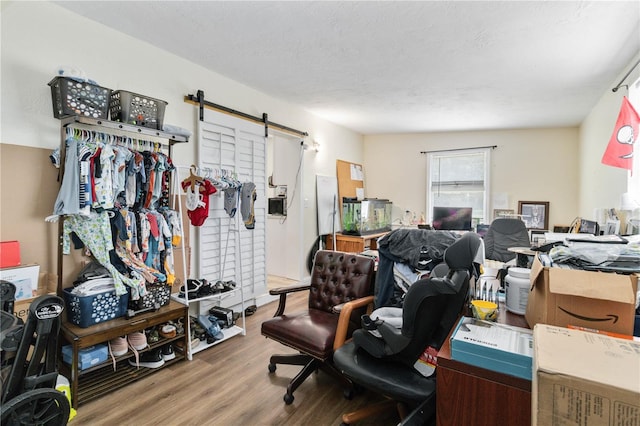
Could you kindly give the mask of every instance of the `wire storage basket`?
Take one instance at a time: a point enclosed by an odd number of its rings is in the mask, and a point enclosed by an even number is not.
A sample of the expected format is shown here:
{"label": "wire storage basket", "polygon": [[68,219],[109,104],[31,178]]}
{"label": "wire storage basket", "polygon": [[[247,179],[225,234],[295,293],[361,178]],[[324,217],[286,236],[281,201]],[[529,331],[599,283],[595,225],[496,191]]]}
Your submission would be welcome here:
{"label": "wire storage basket", "polygon": [[109,104],[109,108],[111,116],[111,120],[131,124],[162,130],[165,109],[167,102],[157,99],[127,91],[122,90],[112,91]]}
{"label": "wire storage basket", "polygon": [[99,119],[107,119],[109,111],[109,104],[112,90],[86,81],[77,80],[69,77],[57,76],[47,84],[51,87],[52,100],[54,117],[60,119],[72,116],[84,116]]}

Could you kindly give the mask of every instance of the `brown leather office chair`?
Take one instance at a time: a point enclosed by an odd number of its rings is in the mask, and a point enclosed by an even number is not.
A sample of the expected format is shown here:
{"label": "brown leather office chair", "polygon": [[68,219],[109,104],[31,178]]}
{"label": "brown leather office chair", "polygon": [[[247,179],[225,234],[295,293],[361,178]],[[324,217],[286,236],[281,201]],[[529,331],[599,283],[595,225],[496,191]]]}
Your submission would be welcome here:
{"label": "brown leather office chair", "polygon": [[[283,398],[286,404],[291,404],[294,399],[293,393],[308,376],[316,370],[321,369],[338,378],[350,388],[351,384],[333,365],[333,349],[340,316],[336,308],[347,302],[373,294],[374,272],[374,260],[367,257],[340,252],[321,250],[316,253],[309,285],[292,286],[271,290],[270,294],[280,296],[280,302],[274,317],[262,323],[261,331],[264,336],[277,341],[298,351],[300,353],[285,355],[274,355],[270,357],[269,369],[271,373],[275,372],[277,364],[303,365],[303,369],[292,379]],[[309,291],[308,309],[298,312],[284,314],[287,294],[305,290]],[[360,318],[365,308],[354,310],[348,321],[351,325],[343,333],[342,339],[351,335],[352,331],[359,327]]]}

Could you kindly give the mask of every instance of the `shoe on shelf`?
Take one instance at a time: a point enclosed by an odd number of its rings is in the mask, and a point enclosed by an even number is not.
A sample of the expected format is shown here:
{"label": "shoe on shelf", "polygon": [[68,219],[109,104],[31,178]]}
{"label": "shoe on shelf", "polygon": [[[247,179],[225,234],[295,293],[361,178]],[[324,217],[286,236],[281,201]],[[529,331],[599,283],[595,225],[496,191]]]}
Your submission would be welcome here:
{"label": "shoe on shelf", "polygon": [[147,335],[147,341],[150,345],[151,344],[158,342],[160,338],[160,335],[158,331],[157,327],[152,327],[150,328],[145,330],[145,334]]}
{"label": "shoe on shelf", "polygon": [[[187,290],[189,298],[196,298],[197,296],[198,290],[202,287],[203,283],[205,280],[187,279]],[[184,297],[185,290],[185,286],[184,285],[180,287],[180,297]]]}
{"label": "shoe on shelf", "polygon": [[161,351],[162,357],[164,361],[168,361],[174,359],[175,359],[175,355],[172,344],[167,344],[161,348]]}
{"label": "shoe on shelf", "polygon": [[127,338],[129,344],[133,349],[138,351],[146,349],[148,345],[146,336],[143,331],[136,331],[128,334]]}
{"label": "shoe on shelf", "polygon": [[161,349],[159,348],[154,350],[145,352],[140,355],[139,360],[136,365],[136,361],[129,359],[129,365],[150,368],[158,368],[164,365],[165,362],[163,358]]}
{"label": "shoe on shelf", "polygon": [[109,351],[112,356],[116,357],[124,355],[128,352],[129,348],[128,349],[127,339],[124,335],[113,339],[108,342]]}
{"label": "shoe on shelf", "polygon": [[212,288],[214,292],[215,293],[219,293],[223,292],[225,287],[224,286],[223,281],[219,280],[214,284],[213,283]]}
{"label": "shoe on shelf", "polygon": [[230,291],[235,289],[236,288],[236,284],[235,281],[231,280],[227,281],[224,281],[223,284],[223,291]]}
{"label": "shoe on shelf", "polygon": [[178,322],[169,321],[168,324],[170,324],[176,327],[176,334],[179,335],[184,334],[185,330],[184,329],[183,321],[184,320],[180,319],[176,321]]}
{"label": "shoe on shelf", "polygon": [[217,293],[211,285],[207,282],[200,287],[197,292],[197,297],[199,298],[208,296],[213,295]]}
{"label": "shoe on shelf", "polygon": [[[185,340],[181,339],[175,342],[176,350],[183,352],[184,350],[184,341]],[[198,338],[192,337],[191,340],[191,350],[193,351],[200,343],[200,339]]]}
{"label": "shoe on shelf", "polygon": [[165,338],[172,338],[176,336],[177,334],[177,329],[175,325],[171,324],[164,324],[160,329],[160,335]]}

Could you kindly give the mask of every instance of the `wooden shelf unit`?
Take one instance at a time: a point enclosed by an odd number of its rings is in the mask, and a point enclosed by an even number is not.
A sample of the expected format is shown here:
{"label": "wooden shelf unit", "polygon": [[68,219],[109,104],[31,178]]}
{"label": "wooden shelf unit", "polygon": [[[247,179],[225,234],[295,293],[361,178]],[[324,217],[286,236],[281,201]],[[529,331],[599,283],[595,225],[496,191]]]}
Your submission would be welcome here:
{"label": "wooden shelf unit", "polygon": [[[130,350],[127,355],[117,357],[117,368],[114,372],[110,356],[105,362],[85,370],[78,370],[78,356],[79,350],[101,343],[107,343],[109,340],[154,326],[163,324],[171,320],[182,320],[183,324],[188,324],[188,311],[186,306],[172,299],[167,306],[161,307],[158,311],[145,313],[130,319],[123,317],[97,324],[87,328],[82,328],[64,321],[61,328],[61,335],[72,347],[72,362],[70,366],[62,362],[62,368],[70,373],[70,379],[72,399],[72,407],[77,408],[78,404],[94,399],[128,384],[185,358],[179,351],[175,351],[176,358],[167,362],[160,368],[131,367],[126,360],[134,356]],[[149,345],[149,349],[140,352],[151,350],[172,342],[182,340],[185,348],[190,344],[185,334],[183,333],[173,338],[162,338],[157,342]]]}

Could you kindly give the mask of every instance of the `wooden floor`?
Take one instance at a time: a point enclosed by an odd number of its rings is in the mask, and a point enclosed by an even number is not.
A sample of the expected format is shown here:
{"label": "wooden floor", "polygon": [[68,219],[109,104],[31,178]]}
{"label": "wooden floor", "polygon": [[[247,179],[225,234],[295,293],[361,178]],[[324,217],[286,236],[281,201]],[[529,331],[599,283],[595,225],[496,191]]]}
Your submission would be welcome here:
{"label": "wooden floor", "polygon": [[[357,395],[351,400],[344,399],[341,385],[323,372],[313,375],[294,392],[295,400],[290,406],[282,402],[288,383],[301,367],[279,365],[275,373],[269,375],[267,367],[270,355],[276,353],[294,353],[294,351],[262,336],[259,331],[261,322],[271,317],[276,309],[275,302],[260,307],[254,315],[247,317],[246,336],[237,336],[194,355],[193,361],[182,361],[96,400],[79,406],[76,417],[69,424],[73,426],[88,425],[277,425],[340,425],[342,414],[380,400],[379,396],[366,392]],[[395,425],[400,421],[394,412],[357,425]],[[306,307],[307,293],[302,292],[293,296],[287,305],[287,312]]]}

